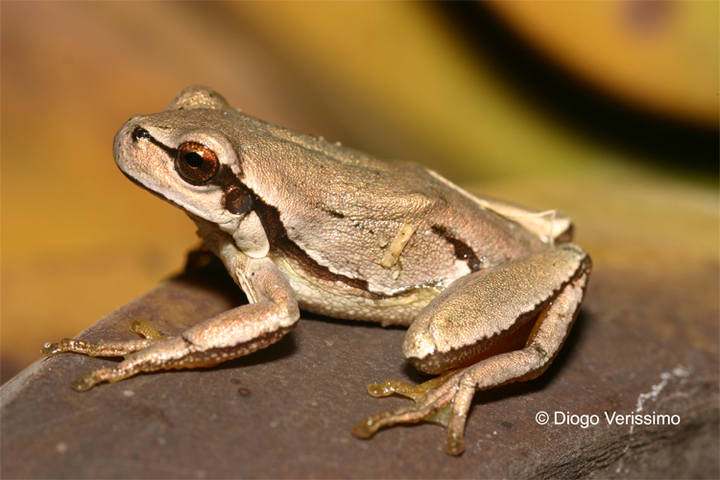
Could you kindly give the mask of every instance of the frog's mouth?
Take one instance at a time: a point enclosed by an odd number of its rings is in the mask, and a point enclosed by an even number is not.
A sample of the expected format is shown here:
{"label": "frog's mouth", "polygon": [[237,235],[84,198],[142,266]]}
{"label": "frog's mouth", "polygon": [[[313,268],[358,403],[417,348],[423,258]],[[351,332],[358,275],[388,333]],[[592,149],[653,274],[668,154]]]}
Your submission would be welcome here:
{"label": "frog's mouth", "polygon": [[138,186],[147,191],[153,195],[163,200],[184,211],[187,210],[179,204],[173,200],[167,197],[161,193],[148,187],[131,175],[119,167],[119,169],[123,174],[127,178],[133,183]]}

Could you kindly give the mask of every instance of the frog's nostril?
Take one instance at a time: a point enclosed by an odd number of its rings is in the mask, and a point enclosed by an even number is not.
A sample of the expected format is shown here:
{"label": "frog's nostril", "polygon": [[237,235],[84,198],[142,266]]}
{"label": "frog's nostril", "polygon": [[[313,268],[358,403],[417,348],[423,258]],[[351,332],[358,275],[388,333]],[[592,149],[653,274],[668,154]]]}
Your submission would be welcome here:
{"label": "frog's nostril", "polygon": [[133,141],[136,142],[140,140],[141,139],[150,140],[152,137],[148,131],[143,128],[138,126],[132,132],[131,136]]}

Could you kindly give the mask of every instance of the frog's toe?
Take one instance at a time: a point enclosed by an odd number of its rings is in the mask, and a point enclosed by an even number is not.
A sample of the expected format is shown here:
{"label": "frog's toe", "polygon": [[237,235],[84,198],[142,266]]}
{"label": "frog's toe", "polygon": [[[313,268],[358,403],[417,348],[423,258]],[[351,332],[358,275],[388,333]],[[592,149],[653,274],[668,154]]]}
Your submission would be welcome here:
{"label": "frog's toe", "polygon": [[135,320],[130,324],[129,329],[134,333],[138,334],[142,336],[146,339],[159,339],[163,337],[154,326],[146,320],[142,319],[140,320]]}
{"label": "frog's toe", "polygon": [[85,342],[68,338],[64,338],[61,342],[55,343],[46,342],[42,351],[43,354],[49,357],[54,356],[60,353],[73,352],[84,353],[87,344]]}
{"label": "frog's toe", "polygon": [[372,396],[377,398],[389,396],[395,394],[418,401],[417,400],[427,393],[437,388],[447,382],[452,377],[463,369],[456,369],[445,372],[439,376],[417,385],[413,385],[405,382],[392,380],[387,380],[381,383],[372,383],[367,386],[368,393]]}
{"label": "frog's toe", "polygon": [[[378,415],[368,417],[361,422],[357,424],[352,427],[352,434],[359,438],[363,439],[367,439],[373,436],[377,431],[380,427],[376,425],[377,421]],[[388,414],[391,412],[387,412]]]}
{"label": "frog's toe", "polygon": [[43,355],[50,357],[63,352],[59,343],[52,343],[49,342],[45,343],[44,347],[41,351]]}
{"label": "frog's toe", "polygon": [[464,451],[464,440],[463,431],[458,432],[448,429],[448,440],[445,449],[446,453],[450,455],[457,456],[461,455]]}
{"label": "frog's toe", "polygon": [[402,423],[417,423],[425,419],[429,413],[423,409],[417,409],[413,407],[406,407],[390,412],[385,412],[367,417],[366,419],[352,427],[352,433],[359,438],[366,439],[372,437],[379,429]]}
{"label": "frog's toe", "polygon": [[95,370],[88,374],[72,382],[71,386],[75,390],[79,392],[87,391],[96,385],[103,382],[116,382],[130,377],[138,373],[138,369],[127,368],[124,364],[126,363],[122,362],[113,368],[108,368]]}
{"label": "frog's toe", "polygon": [[102,381],[97,376],[96,371],[91,373],[74,381],[73,381],[71,385],[73,389],[79,392],[87,391]]}
{"label": "frog's toe", "polygon": [[385,382],[379,383],[372,383],[367,386],[368,393],[372,396],[377,398],[389,396],[393,394],[397,394],[403,396],[414,399],[419,397],[424,393],[416,386],[400,381],[386,380]]}

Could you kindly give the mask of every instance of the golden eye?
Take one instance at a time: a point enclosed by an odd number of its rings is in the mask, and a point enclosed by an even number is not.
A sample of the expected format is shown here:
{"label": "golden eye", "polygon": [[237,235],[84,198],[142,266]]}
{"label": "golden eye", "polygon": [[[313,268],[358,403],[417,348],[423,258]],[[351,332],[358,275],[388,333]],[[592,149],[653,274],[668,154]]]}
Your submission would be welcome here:
{"label": "golden eye", "polygon": [[215,177],[219,169],[220,164],[216,154],[212,150],[201,144],[194,142],[185,142],[178,147],[175,163],[176,170],[184,180],[193,185],[205,185]]}

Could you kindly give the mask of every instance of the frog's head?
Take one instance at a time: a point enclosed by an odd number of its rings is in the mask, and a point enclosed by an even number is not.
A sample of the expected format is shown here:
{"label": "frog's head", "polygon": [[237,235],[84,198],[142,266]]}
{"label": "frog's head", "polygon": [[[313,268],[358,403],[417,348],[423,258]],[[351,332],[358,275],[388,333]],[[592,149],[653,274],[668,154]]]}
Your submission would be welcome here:
{"label": "frog's head", "polygon": [[[132,180],[148,190],[192,214],[216,224],[224,224],[237,219],[237,215],[249,209],[250,197],[242,199],[244,191],[229,192],[235,187],[242,189],[237,179],[240,175],[240,164],[236,150],[227,135],[223,133],[223,116],[234,111],[224,98],[209,88],[196,86],[187,88],[178,94],[166,111],[155,114],[133,116],[116,134],[114,144],[115,160],[121,171]],[[229,196],[236,200],[228,203]]]}
{"label": "frog's head", "polygon": [[259,121],[233,109],[223,97],[207,87],[193,86],[180,92],[165,111],[155,114],[133,116],[116,134],[114,144],[115,160],[121,171],[134,182],[189,213],[194,218],[204,220],[235,236],[250,232],[262,246],[255,254],[260,255],[267,250],[265,236],[252,212],[255,195],[246,185],[240,155],[243,132],[257,132]]}

